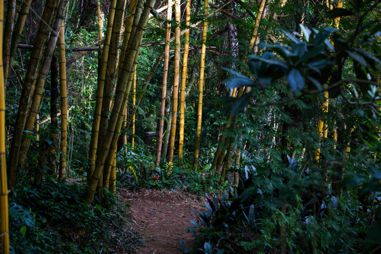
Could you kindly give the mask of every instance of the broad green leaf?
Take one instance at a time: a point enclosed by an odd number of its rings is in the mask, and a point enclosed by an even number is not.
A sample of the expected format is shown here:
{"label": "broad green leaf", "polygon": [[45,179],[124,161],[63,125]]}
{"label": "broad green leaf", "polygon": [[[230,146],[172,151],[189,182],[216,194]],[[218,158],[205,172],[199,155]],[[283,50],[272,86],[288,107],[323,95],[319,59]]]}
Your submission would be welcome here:
{"label": "broad green leaf", "polygon": [[357,52],[366,58],[367,58],[373,61],[378,65],[381,65],[381,60],[374,55],[370,53],[363,49],[359,48],[360,49],[356,49]]}
{"label": "broad green leaf", "polygon": [[301,41],[297,39],[294,35],[286,31],[282,30],[283,33],[293,42],[299,44],[297,43],[301,43]]}
{"label": "broad green leaf", "polygon": [[289,85],[291,89],[293,92],[297,92],[303,89],[305,83],[304,79],[299,70],[292,68],[288,75],[288,79]]}
{"label": "broad green leaf", "polygon": [[310,29],[302,24],[298,25],[300,26],[301,30],[306,41],[309,42],[310,36],[312,32]]}
{"label": "broad green leaf", "polygon": [[364,66],[367,66],[368,64],[364,58],[364,57],[355,52],[347,50],[346,49],[347,54],[354,60],[358,62],[360,64]]}
{"label": "broad green leaf", "polygon": [[227,80],[226,82],[226,86],[231,89],[238,88],[244,86],[253,86],[255,84],[254,81],[248,78],[243,78],[235,77],[237,78],[232,78]]}
{"label": "broad green leaf", "polygon": [[308,76],[307,79],[320,91],[324,90],[323,89],[320,82],[312,77],[310,76]]}
{"label": "broad green leaf", "polygon": [[233,77],[227,80],[226,82],[226,86],[231,89],[238,88],[244,86],[252,86],[255,84],[253,80],[240,73],[228,68],[222,68],[226,71],[232,75]]}
{"label": "broad green leaf", "polygon": [[255,61],[255,60],[264,62],[270,65],[273,65],[281,68],[282,69],[287,70],[288,68],[287,64],[279,60],[267,59],[259,56],[253,55],[252,55],[248,57],[251,61]]}

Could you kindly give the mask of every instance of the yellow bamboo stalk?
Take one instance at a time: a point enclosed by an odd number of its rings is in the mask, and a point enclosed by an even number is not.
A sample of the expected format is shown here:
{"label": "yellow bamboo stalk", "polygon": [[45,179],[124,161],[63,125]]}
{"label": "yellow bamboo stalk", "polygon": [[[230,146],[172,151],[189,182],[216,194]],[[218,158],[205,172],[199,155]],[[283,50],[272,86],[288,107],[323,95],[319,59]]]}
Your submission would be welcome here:
{"label": "yellow bamboo stalk", "polygon": [[[334,24],[336,28],[339,28],[341,19],[340,17],[336,17],[334,21]],[[341,9],[344,7],[344,1],[342,0],[338,0],[336,8]]]}
{"label": "yellow bamboo stalk", "polygon": [[[111,150],[108,155],[106,159],[106,161],[104,169],[104,174],[105,176],[103,180],[103,185],[106,189],[107,188],[111,189],[112,185],[112,176],[113,172],[112,172],[114,164],[114,160],[116,159],[117,151],[117,145],[119,138],[121,134],[120,131],[124,123],[125,119],[125,110],[123,110],[122,115],[123,116],[119,116],[116,129],[117,130],[113,138]],[[122,109],[126,109],[127,107],[128,101],[126,101],[123,106]],[[129,82],[129,84],[133,82],[132,78]]]}
{"label": "yellow bamboo stalk", "polygon": [[[54,32],[51,37],[49,41],[43,62],[39,72],[39,76],[37,81],[35,85],[35,89],[29,115],[26,121],[24,129],[33,132],[35,124],[37,115],[39,112],[43,96],[45,83],[51,66],[52,59],[57,43],[60,29],[65,17],[66,4],[68,3],[68,0],[64,0],[60,2],[58,10],[57,17],[53,26]],[[31,138],[23,137],[20,148],[19,157],[19,161],[20,165],[24,165],[27,155],[31,141]]]}
{"label": "yellow bamboo stalk", "polygon": [[98,39],[99,45],[101,45],[103,37],[103,22],[101,6],[101,1],[99,0],[97,2],[97,17],[98,33]]}
{"label": "yellow bamboo stalk", "polygon": [[166,31],[165,45],[164,54],[164,66],[162,84],[161,91],[162,89],[161,98],[160,115],[160,119],[157,144],[156,159],[156,167],[159,166],[161,158],[163,141],[163,137],[165,117],[166,101],[167,93],[168,73],[170,57],[170,51],[171,31],[172,9],[172,0],[168,0],[167,18]]}
{"label": "yellow bamboo stalk", "polygon": [[42,17],[36,37],[30,60],[28,65],[28,69],[24,80],[22,92],[20,97],[18,113],[17,114],[11,147],[9,168],[10,176],[10,185],[13,186],[16,180],[16,169],[19,162],[20,154],[19,154],[25,126],[28,115],[28,108],[30,105],[34,92],[36,80],[38,72],[38,68],[42,60],[45,43],[48,39],[50,32],[50,27],[46,24],[50,24],[54,16],[54,12],[57,6],[57,1],[48,1],[44,9]]}
{"label": "yellow bamboo stalk", "polygon": [[0,201],[1,225],[2,251],[3,254],[9,254],[10,250],[9,229],[8,195],[7,176],[6,161],[6,143],[5,120],[5,84],[3,64],[3,37],[4,15],[4,1],[0,1],[0,165],[1,175],[0,183],[1,187],[0,189],[1,193]]}
{"label": "yellow bamboo stalk", "polygon": [[[111,39],[107,66],[105,86],[104,87],[104,95],[102,109],[100,126],[99,137],[98,139],[102,139],[107,131],[108,117],[111,108],[113,103],[112,97],[114,89],[114,81],[116,76],[117,70],[117,65],[119,61],[120,55],[118,51],[119,43],[120,42],[122,26],[124,18],[124,13],[127,5],[127,1],[123,0],[118,0],[117,2]],[[110,188],[110,184],[112,184],[112,173],[114,166],[114,161],[116,157],[117,149],[117,143],[112,148],[112,158],[108,160],[105,166],[103,174],[103,188]]]}
{"label": "yellow bamboo stalk", "polygon": [[112,95],[114,88],[114,77],[115,77],[118,60],[118,49],[120,38],[120,34],[123,21],[125,2],[124,0],[117,0],[111,38],[110,43],[108,57],[107,65],[101,67],[106,69],[106,73],[104,86],[102,106],[101,115],[99,135],[98,139],[102,139],[105,134],[107,127],[107,123],[111,105],[112,103]]}
{"label": "yellow bamboo stalk", "polygon": [[183,63],[182,73],[181,86],[180,100],[179,131],[179,160],[182,161],[183,159],[184,135],[185,121],[185,108],[186,90],[188,75],[188,61],[189,55],[190,33],[190,28],[191,6],[191,0],[186,0],[186,12],[185,19],[186,31],[184,35],[185,40],[184,44]]}
{"label": "yellow bamboo stalk", "polygon": [[[324,100],[321,109],[324,117],[318,120],[318,132],[320,140],[321,141],[328,138],[328,131],[329,127],[327,122],[325,118],[329,112],[330,97],[327,84],[326,86],[325,84],[323,94]],[[321,149],[320,147],[316,149],[315,155],[315,159],[318,163],[319,162],[321,158]],[[340,23],[340,17],[338,17],[334,19],[334,26],[339,29]],[[343,0],[339,0],[337,4],[337,8],[343,8]],[[330,2],[328,2],[329,4],[330,9],[332,9],[334,5]],[[336,136],[335,135],[337,134],[334,130],[333,136],[334,135],[334,139],[338,137]]]}
{"label": "yellow bamboo stalk", "polygon": [[[134,150],[135,148],[135,144],[136,126],[136,111],[134,110],[132,114],[132,130],[131,145],[131,149]],[[133,81],[133,88],[132,101],[133,109],[135,109],[136,105],[136,89],[137,81],[136,64],[134,68]]]}
{"label": "yellow bamboo stalk", "polygon": [[115,153],[113,160],[112,168],[111,172],[109,188],[111,192],[116,193],[116,185],[117,169],[117,154]]}
{"label": "yellow bamboo stalk", "polygon": [[121,128],[123,123],[123,109],[125,108],[128,96],[131,89],[131,83],[127,81],[132,77],[133,69],[144,32],[144,28],[148,20],[150,12],[156,1],[154,0],[147,0],[145,3],[144,8],[140,17],[134,33],[132,35],[127,47],[125,56],[123,56],[124,60],[121,66],[121,74],[118,79],[113,108],[110,118],[107,131],[108,135],[105,136],[103,140],[101,140],[100,145],[97,151],[96,166],[94,171],[90,179],[87,197],[87,202],[93,202],[99,180],[104,169],[106,159],[111,156],[112,148],[116,143],[119,137]]}
{"label": "yellow bamboo stalk", "polygon": [[208,28],[208,22],[207,20],[209,4],[208,6],[208,0],[204,0],[204,15],[203,13],[204,18],[202,38],[202,44],[201,53],[200,66],[199,89],[199,93],[197,117],[196,138],[195,149],[195,159],[194,164],[196,168],[198,165],[199,155],[200,151],[200,144],[202,125],[203,97],[205,78],[205,66],[206,48]]}
{"label": "yellow bamboo stalk", "polygon": [[169,164],[173,164],[175,144],[177,124],[178,105],[179,99],[179,88],[180,78],[181,44],[181,7],[180,0],[175,0],[175,20],[176,24],[175,31],[175,49],[174,72],[174,76],[173,93],[172,100],[173,98],[172,107],[172,119],[170,136],[169,151]]}
{"label": "yellow bamboo stalk", "polygon": [[266,0],[261,0],[260,6],[257,14],[255,23],[252,36],[249,45],[250,51],[252,51],[256,45],[258,40],[258,36],[260,24],[263,16],[266,5]]}
{"label": "yellow bamboo stalk", "polygon": [[[124,121],[123,126],[124,130],[123,135],[123,144],[125,147],[128,143],[128,137],[127,133],[126,129],[127,131],[128,121],[128,105],[125,109],[124,107],[123,113]],[[127,148],[126,150],[126,156],[127,154]]]}
{"label": "yellow bamboo stalk", "polygon": [[60,103],[61,109],[61,147],[59,179],[63,179],[65,177],[67,164],[67,148],[68,126],[67,122],[68,120],[68,102],[67,79],[66,62],[65,39],[65,26],[63,22],[60,30],[58,46],[59,46],[59,61],[60,83],[60,95],[61,99]]}
{"label": "yellow bamboo stalk", "polygon": [[33,0],[24,0],[22,4],[18,17],[12,36],[10,51],[9,59],[9,63],[7,63],[5,71],[4,70],[5,79],[7,79],[12,63],[15,52],[25,25],[26,20],[29,13],[30,8],[32,1]]}
{"label": "yellow bamboo stalk", "polygon": [[345,150],[345,155],[346,159],[349,159],[351,151],[351,141],[352,135],[355,130],[355,127],[352,127],[349,131],[349,140],[346,145]]}
{"label": "yellow bamboo stalk", "polygon": [[333,139],[334,143],[333,147],[335,151],[337,149],[338,135],[338,130],[336,125],[336,121],[334,124],[335,126],[333,130]]}
{"label": "yellow bamboo stalk", "polygon": [[97,148],[98,148],[98,141],[100,126],[101,115],[103,100],[103,96],[105,81],[107,64],[108,60],[110,44],[112,33],[115,11],[117,0],[112,0],[111,7],[109,13],[108,20],[107,31],[102,53],[101,60],[101,65],[98,80],[97,96],[95,112],[94,113],[94,117],[92,129],[92,134],[91,139],[89,156],[90,166],[88,176],[90,178],[95,168]]}
{"label": "yellow bamboo stalk", "polygon": [[[122,50],[120,54],[122,56],[124,56],[128,45],[134,24],[135,18],[135,16],[140,16],[140,14],[141,14],[139,10],[141,9],[142,1],[139,2],[139,7],[138,5],[138,1],[136,0],[131,0],[128,7],[128,14],[124,25],[125,29],[123,37],[123,41]],[[119,58],[118,66],[121,66],[124,60],[123,58]],[[118,75],[118,79],[121,74],[121,71],[119,71]]]}
{"label": "yellow bamboo stalk", "polygon": [[[141,11],[136,10],[136,8],[142,8],[142,3],[137,4],[136,2],[130,2],[129,9],[130,15],[127,19],[127,23],[128,27],[125,28],[125,31],[122,51],[121,56],[126,53],[126,52],[131,34],[134,30],[132,26],[136,26],[141,15]],[[110,176],[111,176],[113,168],[114,158],[117,152],[117,144],[120,134],[120,130],[118,135],[114,135],[116,142],[112,142],[111,150],[106,158],[106,162],[103,171],[104,176],[102,181],[105,188],[110,188],[111,180]],[[128,106],[126,101],[126,105],[122,107],[122,116],[123,120],[122,125],[126,121],[127,113],[126,111]],[[117,51],[117,46],[119,42],[116,45],[113,41],[110,47],[112,51]],[[118,65],[119,67],[123,64],[124,58],[119,56]],[[102,125],[103,130],[102,134],[107,131],[107,121]],[[123,14],[121,17],[119,14],[114,17],[117,19],[123,20]],[[114,35],[117,35],[113,32],[112,40],[120,40]],[[118,78],[120,78],[122,68],[119,68],[119,73]],[[119,126],[119,119],[118,121],[116,129],[122,129]],[[118,24],[113,28],[118,30]],[[134,20],[129,20],[132,16]],[[117,55],[113,58],[118,58],[118,53]],[[106,87],[105,88],[105,94],[107,94]],[[120,3],[118,1],[117,8]],[[132,79],[127,82],[132,82]],[[125,4],[123,8],[127,7]],[[117,20],[116,23],[120,23]],[[106,118],[102,121],[107,120]]]}

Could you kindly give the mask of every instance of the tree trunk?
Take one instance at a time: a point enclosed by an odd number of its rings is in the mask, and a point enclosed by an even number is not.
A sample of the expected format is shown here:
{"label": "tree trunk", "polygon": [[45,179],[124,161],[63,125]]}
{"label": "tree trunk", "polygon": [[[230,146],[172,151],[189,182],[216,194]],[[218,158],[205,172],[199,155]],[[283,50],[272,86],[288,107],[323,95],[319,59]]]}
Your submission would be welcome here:
{"label": "tree trunk", "polygon": [[57,106],[58,98],[58,70],[57,57],[54,56],[52,60],[51,67],[51,82],[50,97],[50,115],[51,119],[50,130],[50,136],[51,142],[49,152],[50,152],[49,157],[49,167],[54,175],[57,171],[57,157],[56,159],[58,140],[58,134],[59,130],[58,125],[58,110]]}
{"label": "tree trunk", "polygon": [[101,126],[98,139],[102,139],[105,134],[106,134],[108,118],[112,101],[112,95],[114,88],[114,77],[115,77],[118,60],[118,47],[120,39],[120,35],[123,18],[124,10],[124,0],[117,0],[115,12],[111,38],[110,43],[107,62],[102,68],[105,68],[106,74],[104,83],[104,87],[102,105],[100,125]]}
{"label": "tree trunk", "polygon": [[7,172],[6,165],[6,142],[5,119],[5,84],[3,64],[3,43],[4,11],[4,1],[0,1],[0,174],[0,212],[1,219],[0,223],[1,231],[0,231],[2,243],[2,254],[9,254],[10,252],[9,223],[8,200]]}
{"label": "tree trunk", "polygon": [[9,69],[11,52],[11,44],[12,36],[14,28],[14,25],[16,13],[16,0],[8,0],[7,11],[5,24],[4,31],[4,66],[5,78],[7,74]]}
{"label": "tree trunk", "polygon": [[108,135],[101,141],[97,151],[96,166],[89,183],[89,188],[87,198],[88,203],[93,201],[101,174],[103,172],[106,159],[111,157],[110,149],[117,143],[122,125],[123,121],[123,110],[126,106],[126,104],[131,87],[131,82],[128,82],[132,76],[134,66],[143,35],[145,26],[148,20],[149,15],[156,0],[147,0],[143,9],[141,16],[136,16],[135,19],[139,18],[139,21],[128,42],[127,41],[123,42],[127,44],[126,56],[122,56],[124,60],[122,65],[120,66],[121,74],[118,79],[115,96],[114,104],[107,129]]}
{"label": "tree trunk", "polygon": [[198,102],[197,119],[196,136],[195,149],[195,153],[194,168],[198,168],[199,155],[200,151],[200,145],[202,126],[203,101],[203,97],[205,78],[205,66],[206,48],[208,28],[207,15],[208,17],[208,0],[204,0],[204,22],[203,26],[202,43],[201,54],[200,67],[199,90]]}
{"label": "tree trunk", "polygon": [[95,168],[96,158],[96,154],[98,146],[99,140],[99,135],[101,115],[103,101],[104,89],[106,75],[106,71],[109,53],[110,44],[112,33],[115,11],[117,0],[112,0],[111,7],[109,12],[107,30],[106,36],[103,47],[100,66],[100,70],[98,74],[98,84],[97,91],[96,104],[92,128],[92,133],[90,146],[89,157],[90,165],[88,175],[88,180],[90,180],[92,174]]}
{"label": "tree trunk", "polygon": [[188,61],[189,55],[190,33],[190,28],[191,6],[191,0],[186,0],[186,15],[185,20],[186,30],[184,35],[185,39],[184,45],[183,62],[182,75],[181,84],[180,105],[179,138],[179,160],[182,161],[183,159],[184,136],[185,122],[185,107],[186,93],[186,89],[188,77]]}
{"label": "tree trunk", "polygon": [[250,41],[249,47],[250,51],[253,51],[255,46],[257,45],[259,30],[260,24],[262,20],[266,6],[266,1],[268,0],[261,0],[260,6],[258,11],[254,27],[252,37]]}
{"label": "tree trunk", "polygon": [[177,120],[178,109],[179,93],[180,72],[181,50],[181,13],[180,0],[175,0],[175,20],[176,24],[175,33],[175,49],[174,72],[173,97],[172,110],[171,132],[170,135],[169,158],[169,163],[173,165],[174,156],[175,142],[176,138]]}
{"label": "tree trunk", "polygon": [[24,29],[25,23],[28,16],[32,0],[24,0],[22,4],[14,30],[12,36],[10,51],[9,58],[9,63],[7,63],[4,75],[6,79],[7,77],[8,79],[9,71],[11,68],[13,60],[13,58],[19,42],[19,40]]}
{"label": "tree trunk", "polygon": [[38,69],[42,61],[45,44],[49,37],[51,26],[46,26],[53,23],[55,10],[57,7],[57,1],[49,0],[46,4],[42,17],[37,34],[29,63],[27,72],[24,80],[23,87],[20,99],[18,112],[17,114],[10,154],[10,183],[12,187],[15,183],[16,179],[16,170],[19,162],[21,145],[28,115],[28,109],[31,103],[34,93]]}
{"label": "tree trunk", "polygon": [[164,61],[164,67],[163,74],[161,100],[159,129],[158,133],[156,159],[156,167],[158,167],[160,163],[162,153],[163,139],[164,124],[165,120],[166,108],[167,86],[168,80],[168,75],[170,56],[170,51],[171,31],[172,9],[172,0],[168,0],[167,19],[166,36],[165,40]]}
{"label": "tree trunk", "polygon": [[60,84],[60,89],[61,123],[61,151],[60,160],[59,179],[64,179],[65,177],[67,165],[67,146],[68,126],[67,122],[68,118],[68,99],[67,82],[66,63],[65,40],[65,27],[63,23],[60,30],[59,39],[59,62]]}
{"label": "tree trunk", "polygon": [[[135,144],[136,126],[136,111],[137,110],[133,110],[132,115],[132,127],[131,144],[131,149],[134,150],[135,148]],[[137,108],[136,107],[136,89],[137,81],[136,64],[134,68],[133,81],[133,88],[132,99],[132,103],[133,109]]]}
{"label": "tree trunk", "polygon": [[[30,108],[30,112],[25,125],[24,129],[33,132],[35,124],[37,115],[39,112],[45,88],[45,84],[47,76],[51,67],[53,55],[55,50],[59,34],[60,29],[65,17],[66,4],[69,2],[66,0],[61,2],[58,11],[57,17],[53,26],[54,32],[51,36],[48,44],[43,63],[40,69],[39,74],[38,80],[35,84],[35,89],[32,104]],[[19,161],[20,165],[24,165],[27,155],[31,141],[28,137],[23,137],[19,153],[20,157]]]}

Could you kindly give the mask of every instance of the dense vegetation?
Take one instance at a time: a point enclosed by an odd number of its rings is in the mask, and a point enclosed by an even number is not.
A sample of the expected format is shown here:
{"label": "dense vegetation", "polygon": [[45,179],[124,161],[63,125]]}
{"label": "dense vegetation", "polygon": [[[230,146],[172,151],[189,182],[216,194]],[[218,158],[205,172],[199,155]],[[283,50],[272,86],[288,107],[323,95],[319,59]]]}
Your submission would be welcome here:
{"label": "dense vegetation", "polygon": [[119,194],[121,190],[135,190],[141,188],[175,189],[205,197],[205,208],[189,227],[195,238],[191,253],[379,253],[381,249],[381,116],[381,25],[380,20],[381,0],[295,0],[232,0],[226,1],[156,0],[64,0],[24,1],[8,0],[0,3],[1,38],[0,91],[1,232],[3,253],[133,253],[141,243],[141,236],[132,230],[128,215],[128,205]]}

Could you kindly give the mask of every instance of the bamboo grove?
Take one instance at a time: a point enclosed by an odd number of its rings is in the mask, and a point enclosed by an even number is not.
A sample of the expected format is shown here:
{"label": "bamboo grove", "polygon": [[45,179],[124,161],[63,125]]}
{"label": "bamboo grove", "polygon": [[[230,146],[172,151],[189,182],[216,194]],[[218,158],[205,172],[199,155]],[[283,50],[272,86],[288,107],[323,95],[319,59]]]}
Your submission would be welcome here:
{"label": "bamboo grove", "polygon": [[[260,0],[256,1],[176,0],[88,0],[80,1],[66,0],[24,1],[9,0],[0,2],[0,157],[1,169],[0,198],[2,253],[10,253],[8,197],[17,186],[27,185],[38,186],[51,177],[60,182],[80,182],[86,186],[85,202],[92,205],[98,200],[107,201],[107,192],[116,193],[119,187],[134,180],[138,183],[170,178],[177,169],[199,176],[204,185],[215,179],[219,186],[230,185],[238,196],[246,175],[258,173],[254,163],[264,162],[292,169],[296,159],[306,162],[302,175],[312,171],[322,173],[325,187],[315,189],[316,193],[327,187],[331,196],[337,191],[343,199],[346,178],[364,164],[354,162],[364,151],[357,147],[368,144],[372,163],[379,165],[379,101],[380,83],[378,46],[380,39],[374,27],[374,9],[380,6],[380,1],[369,0],[368,8],[359,1],[310,1]],[[280,253],[287,253],[287,223],[278,222],[275,230],[278,235]],[[277,211],[283,216],[292,213],[293,206],[282,205]],[[376,202],[367,200],[369,207],[376,207]],[[347,20],[354,16],[357,26]],[[340,29],[351,35],[344,38]],[[374,56],[363,48],[375,50]],[[370,97],[363,102],[360,95]],[[289,182],[287,176],[279,182]],[[353,122],[346,115],[353,114]],[[360,38],[367,42],[362,47]],[[269,173],[268,178],[277,176]]]}

